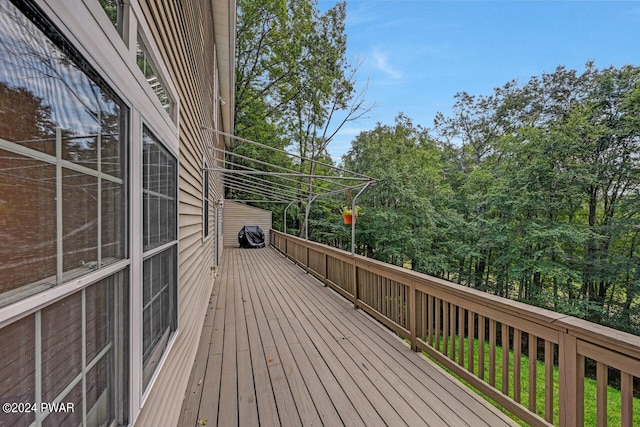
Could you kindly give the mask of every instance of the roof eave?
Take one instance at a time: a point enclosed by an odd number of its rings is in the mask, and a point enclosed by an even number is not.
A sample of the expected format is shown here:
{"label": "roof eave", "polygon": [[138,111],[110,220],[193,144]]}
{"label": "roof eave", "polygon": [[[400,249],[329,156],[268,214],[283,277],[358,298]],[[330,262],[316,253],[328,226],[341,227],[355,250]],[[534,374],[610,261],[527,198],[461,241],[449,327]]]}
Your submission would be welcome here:
{"label": "roof eave", "polygon": [[214,36],[217,53],[217,63],[219,76],[220,92],[222,99],[221,105],[222,121],[222,130],[229,133],[233,133],[234,125],[235,85],[235,50],[236,12],[236,0],[211,0],[213,12],[214,28]]}

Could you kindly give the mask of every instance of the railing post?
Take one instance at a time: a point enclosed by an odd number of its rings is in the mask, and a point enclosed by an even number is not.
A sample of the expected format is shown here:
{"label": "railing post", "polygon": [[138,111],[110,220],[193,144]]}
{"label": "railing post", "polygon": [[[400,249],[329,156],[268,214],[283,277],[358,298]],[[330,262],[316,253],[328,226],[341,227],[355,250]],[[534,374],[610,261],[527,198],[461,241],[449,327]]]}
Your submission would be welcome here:
{"label": "railing post", "polygon": [[582,395],[578,391],[578,387],[583,385],[578,383],[579,376],[577,371],[578,365],[577,342],[576,337],[564,332],[559,332],[559,353],[558,357],[559,373],[559,423],[561,427],[578,427],[577,408],[584,405],[578,405],[577,396]]}

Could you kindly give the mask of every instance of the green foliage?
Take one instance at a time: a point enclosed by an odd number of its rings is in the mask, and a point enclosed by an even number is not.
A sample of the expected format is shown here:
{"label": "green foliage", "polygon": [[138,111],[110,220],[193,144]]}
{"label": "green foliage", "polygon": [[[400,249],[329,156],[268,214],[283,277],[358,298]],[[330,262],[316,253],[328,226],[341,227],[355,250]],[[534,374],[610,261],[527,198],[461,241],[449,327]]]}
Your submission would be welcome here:
{"label": "green foliage", "polygon": [[[511,81],[487,95],[457,94],[451,116],[437,114],[431,132],[399,113],[394,125],[380,125],[357,136],[343,159],[346,168],[380,179],[377,185],[357,200],[367,214],[358,218],[356,232],[358,253],[500,295],[521,300],[631,332],[640,334],[640,67],[629,66],[598,69],[589,62],[582,73],[559,66],[554,72],[535,76],[523,84]],[[354,92],[355,67],[346,61],[345,3],[340,2],[322,14],[317,10],[315,0],[238,0],[235,134],[285,149],[309,159],[293,161],[288,156],[252,146],[238,146],[233,149],[246,158],[240,164],[252,166],[256,159],[312,175],[330,172],[320,162],[332,164],[326,149],[338,129],[364,112],[362,97]],[[351,228],[342,224],[337,207],[346,203],[341,200],[320,198],[313,202],[309,214],[311,239],[349,249]],[[329,186],[320,179],[299,177],[292,183],[297,198],[310,200],[316,188]],[[288,211],[287,229],[305,233],[304,214],[308,203],[300,202]],[[274,211],[275,226],[282,228],[283,205],[260,205]],[[281,178],[266,177],[267,186],[281,189]],[[230,196],[246,197],[248,190],[232,189]],[[348,118],[335,122],[337,111],[343,111]]]}
{"label": "green foliage", "polygon": [[[585,426],[597,426],[597,383],[595,379],[586,377],[584,381],[584,390],[585,406],[584,416]],[[607,388],[607,420],[609,425],[620,425],[622,412],[621,403],[621,391],[610,384]],[[545,413],[545,401],[546,395],[544,391],[545,377],[545,362],[538,360],[536,364],[536,413],[544,419]],[[526,406],[529,399],[529,359],[526,354],[522,354],[520,364],[520,384],[521,394],[520,402]],[[496,345],[495,384],[500,388],[503,376],[503,369],[502,346]],[[508,394],[511,398],[515,397],[513,376],[515,359],[513,351],[509,349],[509,379]],[[555,400],[559,398],[559,386],[560,380],[558,366],[553,366],[553,394]],[[489,343],[485,341],[484,352],[484,368],[485,376],[484,380],[488,382],[488,375],[490,368],[489,351],[490,347]],[[473,369],[477,373],[479,369],[479,341],[474,339]],[[640,403],[640,399],[634,398],[633,425],[640,425],[640,411],[636,409]],[[553,425],[559,425],[559,405],[553,404]],[[456,344],[453,355],[449,357],[458,360],[459,348]],[[469,362],[466,356],[462,362],[463,367],[469,368]],[[492,402],[500,410],[511,415],[499,405]],[[466,352],[468,341],[465,337],[463,345]],[[444,342],[440,341],[440,351],[444,351]],[[436,361],[442,367],[456,377],[458,376]],[[512,415],[513,419],[526,426],[527,425]],[[458,379],[474,389],[470,384],[459,378]],[[487,400],[491,401],[488,397],[484,396]],[[483,394],[476,390],[479,395]]]}
{"label": "green foliage", "polygon": [[582,74],[559,67],[554,73],[534,77],[522,87],[511,81],[488,96],[457,95],[452,117],[437,116],[432,134],[400,114],[394,126],[380,125],[357,136],[344,159],[346,167],[381,179],[378,186],[359,200],[367,210],[367,222],[358,223],[358,252],[397,265],[409,265],[414,269],[503,296],[515,298],[640,335],[638,311],[640,299],[640,119],[640,68],[629,66],[599,70],[589,63]]}
{"label": "green foliage", "polygon": [[[318,162],[332,164],[326,148],[337,132],[346,123],[356,119],[364,113],[363,94],[355,94],[355,68],[346,59],[346,36],[345,32],[346,2],[339,2],[322,14],[317,8],[315,0],[238,0],[236,76],[235,135],[286,149],[302,158],[295,162],[287,161],[270,153],[253,153],[266,162],[285,166],[305,174],[321,175],[329,171]],[[299,177],[293,184],[297,198],[306,198],[310,201],[315,190],[327,184],[318,179]],[[302,201],[298,207],[299,216],[296,225],[301,231],[305,229],[303,221],[305,210]],[[338,111],[343,113],[340,120],[336,120]],[[243,197],[240,193],[228,196]],[[282,209],[264,205],[278,211]]]}
{"label": "green foliage", "polygon": [[[351,206],[341,206],[340,211],[341,215],[353,215],[353,210]],[[356,217],[361,214],[361,207],[358,205],[356,205],[355,210],[355,215]]]}

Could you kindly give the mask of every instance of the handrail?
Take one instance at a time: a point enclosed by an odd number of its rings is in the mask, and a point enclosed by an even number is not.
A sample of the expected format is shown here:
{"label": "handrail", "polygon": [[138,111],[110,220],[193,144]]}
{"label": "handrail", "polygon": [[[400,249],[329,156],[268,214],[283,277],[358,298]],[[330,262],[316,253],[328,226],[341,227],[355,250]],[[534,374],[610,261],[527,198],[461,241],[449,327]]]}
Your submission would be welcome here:
{"label": "handrail", "polygon": [[[633,404],[634,378],[640,378],[640,337],[559,313],[500,297],[440,279],[276,231],[271,229],[273,246],[363,310],[410,342],[413,351],[423,351],[508,411],[530,425],[537,426],[557,425],[571,427],[584,425],[584,406],[593,404],[597,406],[598,425],[606,425],[609,415],[607,411],[607,373],[610,367],[621,372],[621,414],[612,414],[620,418],[620,425],[631,427],[634,421]],[[594,361],[597,371],[597,402],[585,402],[584,388],[586,360]],[[545,395],[543,408],[538,408],[537,395]],[[538,381],[539,364],[544,373],[544,381]]]}

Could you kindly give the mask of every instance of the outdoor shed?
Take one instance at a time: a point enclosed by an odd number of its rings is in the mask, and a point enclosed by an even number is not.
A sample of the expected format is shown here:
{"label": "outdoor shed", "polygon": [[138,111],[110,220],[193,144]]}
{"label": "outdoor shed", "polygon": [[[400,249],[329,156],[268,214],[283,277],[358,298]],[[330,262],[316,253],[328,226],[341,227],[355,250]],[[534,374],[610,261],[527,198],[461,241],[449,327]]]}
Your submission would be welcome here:
{"label": "outdoor shed", "polygon": [[247,205],[242,203],[225,200],[224,209],[224,247],[239,247],[238,238],[238,233],[244,225],[257,225],[262,229],[265,235],[265,243],[268,247],[270,243],[270,235],[269,231],[272,227],[272,212],[267,210]]}

